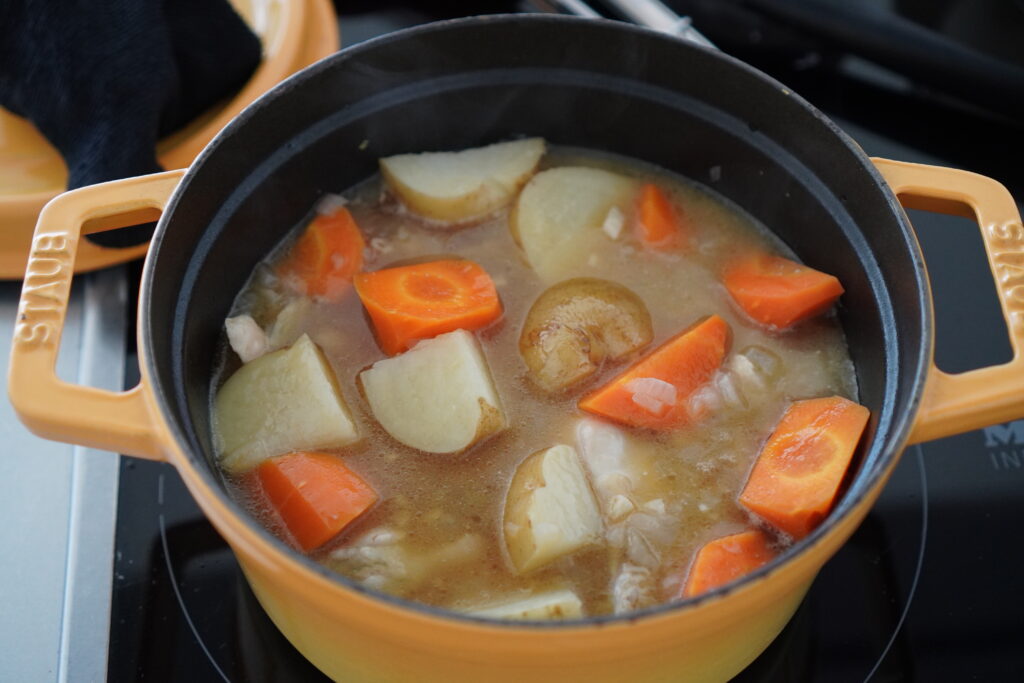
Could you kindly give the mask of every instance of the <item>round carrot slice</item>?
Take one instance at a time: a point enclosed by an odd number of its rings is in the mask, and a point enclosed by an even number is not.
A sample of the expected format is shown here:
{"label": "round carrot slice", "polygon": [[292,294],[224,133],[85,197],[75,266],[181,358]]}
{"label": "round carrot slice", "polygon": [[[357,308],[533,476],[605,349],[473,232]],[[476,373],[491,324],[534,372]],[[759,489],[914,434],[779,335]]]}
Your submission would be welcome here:
{"label": "round carrot slice", "polygon": [[386,354],[393,355],[411,348],[417,341],[460,329],[472,331],[488,325],[501,315],[502,309],[493,281],[478,264],[467,260],[450,259],[386,269],[374,272],[357,274],[354,279],[356,290],[373,323],[378,341]]}

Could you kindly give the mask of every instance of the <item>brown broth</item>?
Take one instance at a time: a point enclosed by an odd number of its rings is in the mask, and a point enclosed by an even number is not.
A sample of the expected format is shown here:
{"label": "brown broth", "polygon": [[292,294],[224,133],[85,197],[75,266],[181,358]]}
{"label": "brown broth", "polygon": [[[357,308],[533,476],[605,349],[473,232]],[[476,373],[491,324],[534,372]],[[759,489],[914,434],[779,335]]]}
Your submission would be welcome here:
{"label": "brown broth", "polygon": [[[735,501],[761,445],[791,400],[836,394],[856,398],[855,378],[840,326],[831,312],[783,334],[765,331],[735,308],[717,277],[723,260],[740,246],[754,246],[792,257],[792,253],[767,230],[730,203],[695,184],[635,161],[558,147],[546,155],[543,166],[592,165],[635,177],[656,179],[696,227],[696,246],[688,252],[667,254],[641,250],[627,228],[618,240],[605,239],[584,261],[563,275],[603,277],[626,285],[643,299],[653,319],[654,339],[647,351],[706,315],[717,313],[732,327],[731,355],[755,344],[779,357],[785,372],[745,407],[724,408],[698,424],[667,434],[622,429],[631,448],[645,459],[644,475],[632,485],[639,506],[650,503],[655,532],[631,531],[620,521],[620,536],[643,534],[641,541],[587,548],[523,576],[516,575],[502,545],[502,516],[506,493],[517,465],[532,453],[558,443],[576,444],[575,425],[585,415],[575,407],[578,396],[621,371],[626,363],[610,364],[581,386],[562,396],[547,396],[532,385],[518,351],[519,330],[529,308],[545,287],[525,261],[510,233],[505,210],[478,225],[456,229],[435,227],[403,212],[375,177],[346,193],[350,208],[367,240],[366,271],[440,255],[457,255],[478,262],[493,278],[505,309],[502,319],[478,334],[511,427],[460,455],[422,454],[395,441],[377,425],[355,382],[358,373],[383,357],[354,291],[338,303],[316,303],[304,329],[327,355],[364,439],[336,453],[378,491],[382,502],[312,556],[330,567],[364,580],[403,552],[406,569],[415,564],[409,557],[426,557],[431,567],[421,576],[387,582],[370,579],[368,585],[432,605],[462,610],[560,587],[571,587],[583,601],[585,615],[613,612],[611,584],[622,565],[643,556],[651,565],[644,597],[632,604],[639,608],[670,599],[677,591],[696,550],[708,540],[751,527],[751,519]],[[277,283],[263,265],[236,300],[235,313],[248,312],[266,326],[283,304]],[[287,533],[242,487],[234,490],[275,533]],[[397,546],[383,533],[371,551],[364,551],[367,538],[383,529],[404,534]],[[219,386],[238,364],[226,347],[222,368],[213,386]],[[266,260],[272,264],[291,239]]]}

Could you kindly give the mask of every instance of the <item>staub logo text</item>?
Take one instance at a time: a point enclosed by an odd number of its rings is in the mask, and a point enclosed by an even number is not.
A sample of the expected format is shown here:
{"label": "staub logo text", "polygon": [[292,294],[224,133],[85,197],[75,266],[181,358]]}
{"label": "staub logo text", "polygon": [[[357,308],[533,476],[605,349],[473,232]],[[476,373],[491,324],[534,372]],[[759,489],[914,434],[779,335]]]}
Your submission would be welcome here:
{"label": "staub logo text", "polygon": [[1019,470],[1024,468],[1024,420],[1018,420],[1006,424],[996,425],[984,428],[984,438],[990,461],[995,470]]}
{"label": "staub logo text", "polygon": [[66,304],[68,282],[74,254],[74,243],[66,233],[37,234],[34,239],[27,267],[14,337],[15,343],[27,348],[51,346],[57,341],[57,326]]}

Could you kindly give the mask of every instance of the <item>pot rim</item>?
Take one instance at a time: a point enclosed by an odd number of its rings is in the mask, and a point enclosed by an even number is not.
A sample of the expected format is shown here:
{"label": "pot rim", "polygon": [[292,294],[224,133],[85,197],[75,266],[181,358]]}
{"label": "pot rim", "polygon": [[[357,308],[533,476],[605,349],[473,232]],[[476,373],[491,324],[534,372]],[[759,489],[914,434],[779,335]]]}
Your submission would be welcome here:
{"label": "pot rim", "polygon": [[[587,19],[563,15],[527,14],[501,14],[459,18],[429,23],[378,36],[335,53],[286,78],[245,108],[207,144],[181,179],[158,222],[143,268],[138,309],[139,364],[153,413],[174,441],[167,445],[169,459],[182,476],[200,507],[231,545],[257,545],[260,557],[275,571],[311,574],[338,589],[422,617],[465,626],[493,627],[504,632],[518,630],[569,631],[594,627],[623,626],[690,611],[751,587],[770,575],[782,572],[829,540],[848,514],[861,507],[867,498],[877,495],[901,456],[920,408],[934,346],[934,318],[931,292],[919,243],[904,210],[878,170],[857,143],[822,112],[779,81],[730,55],[643,27],[605,19]],[[911,373],[913,389],[902,412],[896,413],[893,398],[886,392],[876,434],[883,431],[892,446],[879,452],[870,472],[858,473],[840,501],[818,527],[767,564],[736,581],[691,598],[664,603],[623,615],[604,615],[560,621],[506,621],[473,616],[412,601],[369,589],[299,553],[252,519],[228,493],[202,455],[190,452],[187,435],[176,422],[166,419],[165,406],[174,389],[162,385],[150,350],[152,337],[150,301],[156,261],[174,211],[207,158],[216,154],[221,142],[243,128],[262,107],[323,71],[337,68],[354,57],[418,35],[452,29],[469,30],[484,23],[600,25],[625,33],[641,34],[648,40],[669,41],[685,49],[708,53],[773,86],[810,113],[840,140],[883,194],[898,223],[913,261],[913,278],[919,292],[921,337],[915,367],[898,369],[900,374]],[[895,381],[897,370],[891,367],[886,370],[888,386]],[[875,446],[872,442],[865,450],[864,459]]]}

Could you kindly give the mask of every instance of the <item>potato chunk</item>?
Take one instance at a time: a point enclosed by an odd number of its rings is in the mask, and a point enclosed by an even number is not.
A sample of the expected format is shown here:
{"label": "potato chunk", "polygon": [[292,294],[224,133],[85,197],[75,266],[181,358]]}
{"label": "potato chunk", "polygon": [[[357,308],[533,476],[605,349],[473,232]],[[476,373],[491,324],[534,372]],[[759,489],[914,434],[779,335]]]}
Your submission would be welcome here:
{"label": "potato chunk", "polygon": [[459,151],[396,155],[379,160],[381,172],[392,191],[415,213],[434,220],[448,222],[462,222],[482,217],[507,205],[532,174],[545,151],[545,144],[542,138],[530,138]]}
{"label": "potato chunk", "polygon": [[232,474],[248,470],[266,458],[295,450],[341,447],[358,441],[359,435],[348,408],[339,390],[334,375],[322,353],[307,335],[303,335],[292,347],[264,355],[246,364],[227,380],[217,393],[214,409],[215,425],[223,467]]}
{"label": "potato chunk", "polygon": [[545,391],[556,392],[569,388],[597,372],[606,360],[618,360],[650,343],[653,336],[651,318],[642,300],[626,287],[610,281],[596,278],[574,278],[550,287],[533,304],[524,323],[519,341],[520,353],[530,372],[530,378]]}
{"label": "potato chunk", "polygon": [[585,262],[595,241],[608,239],[603,227],[613,206],[629,216],[637,187],[636,180],[601,169],[568,166],[549,169],[535,175],[524,188],[515,204],[511,219],[513,233],[533,268],[544,281],[553,282],[570,274],[573,268]]}
{"label": "potato chunk", "polygon": [[569,589],[559,589],[500,604],[469,610],[468,613],[475,616],[514,620],[542,620],[579,618],[583,616],[582,603],[578,596]]}
{"label": "potato chunk", "polygon": [[575,450],[569,445],[557,445],[530,455],[518,468],[514,476],[506,499],[503,525],[505,542],[511,559],[520,573],[531,571],[561,556],[575,551],[598,540],[603,532],[603,526],[595,498]]}
{"label": "potato chunk", "polygon": [[393,438],[412,448],[431,453],[457,453],[504,428],[506,421],[488,366],[478,342],[470,332],[458,330],[418,342],[411,350],[400,355],[379,361],[359,375],[364,393],[376,419]]}

